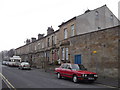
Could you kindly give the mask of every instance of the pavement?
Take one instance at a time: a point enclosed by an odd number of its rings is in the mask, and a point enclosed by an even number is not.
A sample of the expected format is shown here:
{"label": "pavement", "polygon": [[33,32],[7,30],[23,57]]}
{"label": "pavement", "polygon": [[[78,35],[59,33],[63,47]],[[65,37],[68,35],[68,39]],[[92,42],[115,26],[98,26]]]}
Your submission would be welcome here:
{"label": "pavement", "polygon": [[96,82],[101,84],[108,85],[113,87],[120,88],[120,86],[117,84],[119,84],[118,80],[111,78],[107,78],[99,77]]}

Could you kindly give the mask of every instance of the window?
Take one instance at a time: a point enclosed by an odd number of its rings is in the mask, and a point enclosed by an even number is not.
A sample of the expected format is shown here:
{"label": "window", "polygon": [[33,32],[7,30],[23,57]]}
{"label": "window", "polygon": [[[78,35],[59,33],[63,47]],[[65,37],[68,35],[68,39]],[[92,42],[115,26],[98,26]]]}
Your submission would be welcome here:
{"label": "window", "polygon": [[52,35],[52,45],[54,45],[54,37]]}
{"label": "window", "polygon": [[41,43],[39,43],[38,48],[39,49],[41,49]]}
{"label": "window", "polygon": [[97,11],[95,13],[97,17],[99,14],[99,12]]}
{"label": "window", "polygon": [[50,38],[48,38],[48,48],[50,45],[49,44]]}
{"label": "window", "polygon": [[74,25],[71,25],[71,36],[74,36],[74,30],[75,32],[74,28]]}
{"label": "window", "polygon": [[42,48],[44,48],[44,42],[42,42]]}
{"label": "window", "polygon": [[99,19],[99,12],[97,10],[96,13],[95,11],[96,19]]}
{"label": "window", "polygon": [[62,49],[62,60],[66,59],[65,58],[65,51],[63,47]]}
{"label": "window", "polygon": [[68,38],[67,37],[67,29],[64,29],[64,39]]}
{"label": "window", "polygon": [[86,70],[86,68],[82,65],[78,64],[80,65],[74,64],[70,65],[72,66],[72,70]]}
{"label": "window", "polygon": [[68,68],[67,67],[67,64],[62,64],[61,68],[62,67],[64,69]]}
{"label": "window", "polygon": [[63,65],[62,63],[61,68],[64,68],[64,64]]}
{"label": "window", "polygon": [[37,47],[35,45],[35,50],[37,50]]}
{"label": "window", "polygon": [[67,69],[70,69],[72,67],[69,65],[67,65]]}
{"label": "window", "polygon": [[113,15],[110,16],[111,20],[113,20]]}
{"label": "window", "polygon": [[55,44],[57,44],[57,36],[53,37],[55,38]]}
{"label": "window", "polygon": [[49,57],[50,53],[48,51],[46,57],[47,55],[47,60],[49,63]]}
{"label": "window", "polygon": [[66,60],[68,60],[68,48],[66,48]]}
{"label": "window", "polygon": [[101,27],[98,27],[98,29],[101,29]]}

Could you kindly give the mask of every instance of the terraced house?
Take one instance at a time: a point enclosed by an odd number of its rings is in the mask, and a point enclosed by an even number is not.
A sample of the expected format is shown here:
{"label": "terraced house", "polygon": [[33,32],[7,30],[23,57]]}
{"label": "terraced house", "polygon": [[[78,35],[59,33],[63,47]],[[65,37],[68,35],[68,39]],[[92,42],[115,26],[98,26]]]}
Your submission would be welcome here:
{"label": "terraced house", "polygon": [[93,10],[86,10],[84,14],[74,17],[67,21],[62,23],[63,24],[59,25],[59,30],[54,31],[53,27],[48,27],[47,31],[47,35],[41,34],[38,35],[38,39],[36,41],[36,38],[32,38],[31,40],[26,40],[26,45],[16,48],[16,55],[20,55],[23,61],[27,61],[31,63],[31,65],[37,67],[41,68],[45,68],[48,65],[54,66],[59,61],[62,63],[68,62],[72,63],[83,64],[90,70],[98,73],[100,76],[107,77],[117,78],[118,76],[118,47],[119,39],[120,23],[119,21],[114,14],[110,11],[106,5],[103,6]]}

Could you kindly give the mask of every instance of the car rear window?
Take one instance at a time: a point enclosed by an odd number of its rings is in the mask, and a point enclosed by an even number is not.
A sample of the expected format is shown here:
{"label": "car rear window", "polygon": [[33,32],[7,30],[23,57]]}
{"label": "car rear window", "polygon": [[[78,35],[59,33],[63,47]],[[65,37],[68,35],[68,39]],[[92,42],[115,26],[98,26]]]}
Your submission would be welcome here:
{"label": "car rear window", "polygon": [[29,63],[21,63],[21,65],[29,65]]}

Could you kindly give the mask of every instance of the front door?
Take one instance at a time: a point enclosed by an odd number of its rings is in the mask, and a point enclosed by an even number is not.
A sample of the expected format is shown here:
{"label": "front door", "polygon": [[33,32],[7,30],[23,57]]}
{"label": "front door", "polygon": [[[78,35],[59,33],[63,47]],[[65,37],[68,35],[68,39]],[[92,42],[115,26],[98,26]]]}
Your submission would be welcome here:
{"label": "front door", "polygon": [[77,64],[81,64],[81,55],[75,55],[74,63]]}

